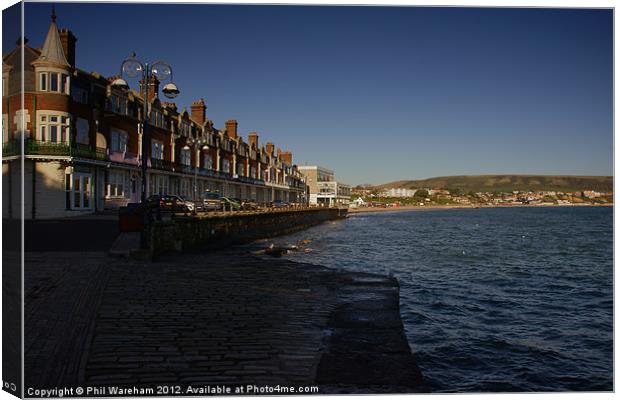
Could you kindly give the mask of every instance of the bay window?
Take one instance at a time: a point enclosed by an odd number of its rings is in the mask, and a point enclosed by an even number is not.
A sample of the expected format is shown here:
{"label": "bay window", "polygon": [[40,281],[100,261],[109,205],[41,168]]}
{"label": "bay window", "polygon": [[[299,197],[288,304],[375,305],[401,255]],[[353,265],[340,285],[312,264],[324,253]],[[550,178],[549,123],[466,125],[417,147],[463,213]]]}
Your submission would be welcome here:
{"label": "bay window", "polygon": [[70,78],[68,74],[60,72],[51,71],[39,72],[39,90],[59,93],[70,94]]}
{"label": "bay window", "polygon": [[123,171],[110,171],[108,177],[108,182],[106,186],[106,196],[112,198],[127,197],[129,186],[129,177],[127,172]]}

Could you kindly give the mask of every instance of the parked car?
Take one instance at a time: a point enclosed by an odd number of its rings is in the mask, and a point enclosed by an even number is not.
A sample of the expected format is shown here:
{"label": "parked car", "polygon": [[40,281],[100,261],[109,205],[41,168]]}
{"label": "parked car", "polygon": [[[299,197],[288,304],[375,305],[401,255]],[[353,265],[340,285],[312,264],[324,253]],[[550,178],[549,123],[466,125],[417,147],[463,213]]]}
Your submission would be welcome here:
{"label": "parked car", "polygon": [[223,209],[223,203],[221,199],[220,193],[218,192],[205,191],[202,196],[202,209],[205,211],[219,211]]}
{"label": "parked car", "polygon": [[282,200],[275,200],[271,203],[271,207],[274,208],[285,208],[289,207],[289,203],[286,202]]}
{"label": "parked car", "polygon": [[182,196],[175,196],[178,197],[180,200],[180,204],[181,204],[185,207],[187,211],[192,212],[194,212],[196,209],[194,202],[187,199]]}
{"label": "parked car", "polygon": [[234,199],[226,197],[221,197],[221,200],[223,204],[223,210],[237,211],[241,210],[241,204],[234,200]]}
{"label": "parked car", "polygon": [[182,212],[191,212],[190,206],[187,202],[180,197],[175,195],[151,195],[147,200],[147,207],[151,209],[158,209],[163,211]]}
{"label": "parked car", "polygon": [[258,210],[259,207],[255,200],[244,200],[241,202],[241,206],[243,210]]}

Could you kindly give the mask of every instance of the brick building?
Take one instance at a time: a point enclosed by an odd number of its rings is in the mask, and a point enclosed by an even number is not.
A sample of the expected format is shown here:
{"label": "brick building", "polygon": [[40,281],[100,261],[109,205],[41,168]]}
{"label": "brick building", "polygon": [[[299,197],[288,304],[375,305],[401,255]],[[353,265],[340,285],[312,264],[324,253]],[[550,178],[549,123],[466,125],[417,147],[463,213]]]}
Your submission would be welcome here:
{"label": "brick building", "polygon": [[[143,104],[143,81],[140,91],[122,90],[110,85],[115,78],[82,71],[75,64],[77,39],[69,29],[59,30],[53,17],[43,45],[40,49],[29,46],[27,39],[19,39],[14,50],[3,57],[3,149],[2,158],[3,188],[3,216],[19,217],[21,166],[21,145],[23,137],[25,218],[57,218],[91,213],[139,201],[141,188],[141,123]],[[245,142],[239,133],[237,120],[227,120],[224,128],[218,129],[206,115],[206,106],[203,99],[193,102],[189,111],[178,109],[176,104],[161,101],[158,96],[159,82],[153,77],[151,83],[154,87],[148,99],[150,144],[148,157],[147,194],[177,194],[195,200],[206,190],[219,191],[223,195],[265,203],[275,200],[282,200],[294,203],[305,203],[306,184],[303,177],[293,163],[291,152],[274,151],[274,143],[259,144],[259,135],[252,131]],[[24,101],[22,105],[21,64],[22,52],[24,60]]]}

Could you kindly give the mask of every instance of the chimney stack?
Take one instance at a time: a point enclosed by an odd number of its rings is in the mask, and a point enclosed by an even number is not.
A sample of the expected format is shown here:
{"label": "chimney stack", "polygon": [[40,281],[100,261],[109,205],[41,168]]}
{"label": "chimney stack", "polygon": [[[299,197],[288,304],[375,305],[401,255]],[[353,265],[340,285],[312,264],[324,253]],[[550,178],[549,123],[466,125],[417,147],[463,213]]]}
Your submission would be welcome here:
{"label": "chimney stack", "polygon": [[281,161],[286,164],[290,166],[294,165],[293,164],[292,159],[292,152],[290,151],[285,151],[287,152],[282,152],[280,153]]}
{"label": "chimney stack", "polygon": [[232,138],[236,139],[237,137],[237,130],[238,124],[236,120],[227,120],[226,123],[226,131],[229,137]]}
{"label": "chimney stack", "polygon": [[269,156],[273,156],[274,148],[274,144],[271,142],[267,142],[266,145],[266,150]]}
{"label": "chimney stack", "polygon": [[72,67],[75,67],[76,49],[76,45],[77,39],[75,35],[69,29],[62,28],[59,33],[63,51],[68,62]]}
{"label": "chimney stack", "polygon": [[[148,103],[152,102],[154,98],[158,97],[159,87],[159,81],[154,75],[149,79],[150,83],[148,89]],[[144,94],[144,81],[141,79],[140,81],[141,93]]]}
{"label": "chimney stack", "polygon": [[192,103],[191,108],[191,119],[197,123],[202,126],[205,122],[206,118],[206,107],[203,97],[201,99]]}
{"label": "chimney stack", "polygon": [[258,136],[257,132],[250,132],[248,135],[248,142],[251,147],[254,146],[255,149],[258,149]]}

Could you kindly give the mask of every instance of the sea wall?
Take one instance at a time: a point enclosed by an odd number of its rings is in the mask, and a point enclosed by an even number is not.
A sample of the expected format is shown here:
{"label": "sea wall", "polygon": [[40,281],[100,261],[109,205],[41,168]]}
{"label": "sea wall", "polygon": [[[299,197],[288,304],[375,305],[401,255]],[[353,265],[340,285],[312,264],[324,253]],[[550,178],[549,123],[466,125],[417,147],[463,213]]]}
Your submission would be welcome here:
{"label": "sea wall", "polygon": [[208,249],[215,249],[234,244],[248,243],[255,240],[287,234],[313,226],[329,220],[344,218],[347,214],[347,209],[329,208],[311,208],[299,210],[277,210],[260,212],[210,215],[199,217],[192,216],[184,217],[177,217],[168,221],[154,221],[148,229],[152,256],[156,256],[164,253]]}

